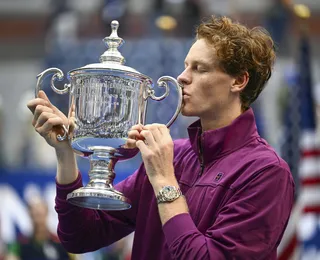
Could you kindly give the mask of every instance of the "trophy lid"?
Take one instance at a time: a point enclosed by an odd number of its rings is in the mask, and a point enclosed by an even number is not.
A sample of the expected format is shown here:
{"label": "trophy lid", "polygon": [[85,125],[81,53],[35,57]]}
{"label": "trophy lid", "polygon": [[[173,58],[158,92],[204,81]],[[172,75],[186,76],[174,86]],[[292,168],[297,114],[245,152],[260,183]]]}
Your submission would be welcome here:
{"label": "trophy lid", "polygon": [[89,70],[104,70],[111,71],[109,70],[115,71],[133,74],[139,77],[139,78],[143,78],[150,79],[150,78],[142,74],[133,68],[124,65],[125,59],[117,48],[121,47],[124,42],[124,40],[118,36],[117,31],[119,27],[119,22],[114,19],[111,23],[111,27],[112,31],[110,36],[104,38],[103,40],[105,44],[108,48],[100,57],[100,63],[96,63],[90,64],[80,68],[72,70],[68,73],[73,74],[72,72],[84,71]]}

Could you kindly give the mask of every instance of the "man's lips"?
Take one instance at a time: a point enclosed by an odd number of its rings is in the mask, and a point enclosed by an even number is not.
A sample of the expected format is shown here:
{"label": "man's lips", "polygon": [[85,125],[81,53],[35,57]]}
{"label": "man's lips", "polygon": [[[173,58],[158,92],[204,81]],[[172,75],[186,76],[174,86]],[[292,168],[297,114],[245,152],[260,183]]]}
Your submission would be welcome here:
{"label": "man's lips", "polygon": [[186,100],[190,98],[190,95],[186,94],[183,94],[183,99]]}

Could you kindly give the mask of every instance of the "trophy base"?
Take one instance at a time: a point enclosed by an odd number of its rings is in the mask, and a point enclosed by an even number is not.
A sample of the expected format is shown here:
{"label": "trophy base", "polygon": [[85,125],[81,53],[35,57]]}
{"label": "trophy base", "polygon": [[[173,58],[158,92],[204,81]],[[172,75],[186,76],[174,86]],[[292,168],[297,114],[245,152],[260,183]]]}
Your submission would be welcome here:
{"label": "trophy base", "polygon": [[112,188],[108,188],[104,187],[105,188],[89,187],[82,187],[78,189],[67,195],[67,201],[72,204],[81,207],[93,209],[104,210],[114,211],[125,210],[131,208],[130,201],[121,193]]}

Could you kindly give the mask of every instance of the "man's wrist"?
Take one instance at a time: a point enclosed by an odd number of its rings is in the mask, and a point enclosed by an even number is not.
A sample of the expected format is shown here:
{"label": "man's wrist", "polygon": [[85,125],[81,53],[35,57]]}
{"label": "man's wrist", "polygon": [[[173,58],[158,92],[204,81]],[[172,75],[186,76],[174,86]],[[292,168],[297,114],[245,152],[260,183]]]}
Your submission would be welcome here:
{"label": "man's wrist", "polygon": [[75,153],[73,151],[71,147],[70,148],[62,149],[56,149],[57,163],[57,174],[56,179],[58,184],[64,185],[73,183],[77,178],[78,176],[78,171]]}
{"label": "man's wrist", "polygon": [[71,157],[72,158],[75,158],[75,154],[71,146],[67,146],[63,148],[55,148],[55,150],[58,162],[61,161],[61,162],[66,160],[69,161]]}
{"label": "man's wrist", "polygon": [[179,187],[175,186],[164,186],[159,192],[156,196],[157,202],[158,204],[163,203],[170,203],[176,200],[183,195]]}
{"label": "man's wrist", "polygon": [[150,180],[150,182],[153,187],[155,195],[158,195],[161,189],[166,186],[172,186],[179,187],[179,185],[177,181],[174,176],[174,178],[157,178]]}

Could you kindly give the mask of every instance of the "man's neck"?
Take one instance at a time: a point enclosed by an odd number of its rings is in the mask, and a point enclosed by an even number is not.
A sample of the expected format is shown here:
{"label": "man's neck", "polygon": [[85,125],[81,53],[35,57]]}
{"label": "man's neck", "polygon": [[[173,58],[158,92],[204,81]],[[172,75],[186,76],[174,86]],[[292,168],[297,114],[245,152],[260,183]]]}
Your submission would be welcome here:
{"label": "man's neck", "polygon": [[218,129],[229,125],[238,117],[242,114],[242,113],[241,109],[232,109],[234,110],[228,109],[230,110],[225,111],[225,113],[217,113],[208,118],[209,117],[201,118],[201,123],[202,129],[203,131],[212,130]]}

